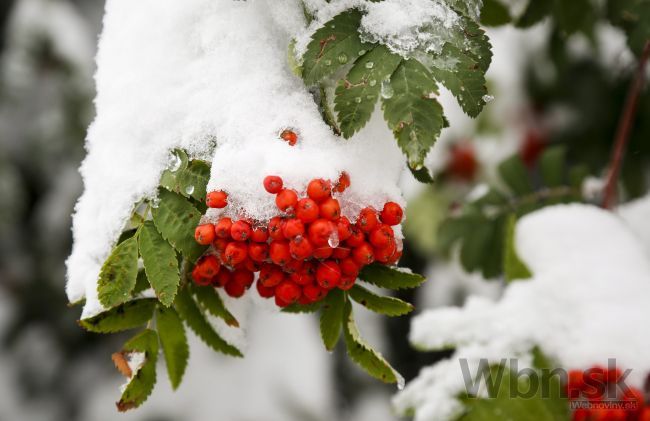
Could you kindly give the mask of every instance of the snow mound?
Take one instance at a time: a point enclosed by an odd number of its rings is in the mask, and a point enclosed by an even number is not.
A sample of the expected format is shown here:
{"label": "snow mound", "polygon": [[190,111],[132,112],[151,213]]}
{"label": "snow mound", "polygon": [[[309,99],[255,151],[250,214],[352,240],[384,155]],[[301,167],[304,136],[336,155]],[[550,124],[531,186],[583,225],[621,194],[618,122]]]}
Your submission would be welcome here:
{"label": "snow mound", "polygon": [[650,347],[650,336],[641,334],[650,317],[650,259],[628,225],[616,215],[592,206],[574,204],[549,207],[524,217],[518,222],[515,239],[518,253],[534,274],[531,280],[510,283],[499,302],[481,297],[471,297],[463,308],[446,308],[424,312],[413,321],[410,339],[418,347],[428,349],[457,346],[452,358],[425,369],[393,401],[400,413],[414,408],[417,421],[450,419],[463,409],[455,397],[465,389],[458,359],[468,358],[471,370],[475,370],[481,357],[497,364],[501,358],[519,357],[519,367],[531,366],[530,350],[536,345],[547,355],[566,368],[587,368],[596,364],[606,364],[608,358],[615,358],[619,367],[632,369],[628,384],[641,387],[650,368],[650,358],[646,352]]}
{"label": "snow mound", "polygon": [[[212,160],[212,172],[208,188],[228,190],[232,201],[226,212],[263,220],[274,214],[273,197],[263,190],[262,179],[269,174],[281,175],[289,186],[301,191],[312,177],[335,179],[343,169],[350,174],[352,186],[340,199],[351,207],[363,205],[379,206],[389,199],[403,204],[397,182],[405,161],[391,135],[379,117],[350,141],[337,138],[323,121],[313,98],[300,79],[291,73],[287,61],[287,48],[292,37],[305,26],[300,2],[289,0],[258,1],[188,0],[183,2],[146,0],[135,2],[108,0],[97,58],[96,101],[97,117],[89,129],[86,145],[88,154],[81,167],[85,190],[76,207],[73,224],[74,248],[67,263],[68,273],[67,293],[70,301],[87,300],[82,317],[89,317],[103,310],[97,299],[96,282],[101,267],[129,217],[134,204],[143,198],[153,198],[162,172],[169,164],[171,151],[176,148],[186,149],[191,156]],[[280,132],[287,127],[295,129],[301,138],[294,148],[278,138]]]}

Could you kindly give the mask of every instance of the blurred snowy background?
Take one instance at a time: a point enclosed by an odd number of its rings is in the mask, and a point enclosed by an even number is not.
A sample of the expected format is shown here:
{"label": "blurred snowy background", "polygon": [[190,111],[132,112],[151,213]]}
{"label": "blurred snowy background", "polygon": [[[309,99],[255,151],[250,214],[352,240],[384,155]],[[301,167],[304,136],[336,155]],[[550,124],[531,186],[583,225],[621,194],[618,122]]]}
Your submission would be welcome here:
{"label": "blurred snowy background", "polygon": [[[104,336],[85,333],[75,324],[80,309],[68,307],[64,292],[66,259],[71,249],[71,212],[83,186],[77,169],[84,154],[83,142],[87,126],[93,118],[93,59],[103,11],[103,0],[1,0],[0,5],[0,420],[207,420],[396,420],[389,403],[395,387],[379,384],[351,365],[340,348],[330,355],[322,349],[316,318],[261,312],[252,316],[247,357],[239,362],[216,355],[192,336],[190,364],[183,385],[174,393],[161,369],[155,394],[140,410],[118,416],[114,406],[122,379],[114,369],[109,356],[127,337],[118,335]],[[448,175],[452,144],[470,143],[477,162],[475,169],[459,178],[445,177],[439,187],[424,189],[406,175],[402,186],[411,205],[407,234],[415,234],[405,248],[404,265],[430,278],[419,292],[406,292],[400,298],[416,303],[419,309],[462,304],[470,293],[498,298],[503,284],[464,273],[457,263],[444,261],[436,252],[435,229],[451,205],[483,181],[493,181],[495,164],[524,147],[534,134],[546,142],[568,143],[570,157],[578,156],[597,172],[604,166],[633,62],[621,33],[606,25],[597,26],[593,40],[580,34],[557,40],[547,23],[524,31],[507,27],[489,32],[494,48],[494,60],[488,76],[494,98],[479,121],[469,121],[450,97],[442,98],[451,123],[428,162],[431,169]],[[445,357],[447,352],[416,353],[407,341],[411,317],[388,319],[361,313],[358,317],[368,341],[379,348],[409,381],[421,368]],[[647,141],[648,119],[634,131],[624,178],[629,199],[644,194],[649,148]],[[642,99],[640,114],[650,108],[647,91]]]}

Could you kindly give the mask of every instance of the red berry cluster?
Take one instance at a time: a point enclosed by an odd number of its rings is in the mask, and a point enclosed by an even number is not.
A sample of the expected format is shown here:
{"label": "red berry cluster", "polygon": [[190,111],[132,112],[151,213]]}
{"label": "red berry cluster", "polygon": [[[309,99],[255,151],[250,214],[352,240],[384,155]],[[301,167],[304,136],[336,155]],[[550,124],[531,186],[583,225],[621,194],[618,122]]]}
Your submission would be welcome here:
{"label": "red berry cluster", "polygon": [[581,402],[585,404],[575,408],[572,413],[572,420],[577,421],[650,421],[650,406],[646,406],[645,394],[637,388],[625,386],[622,381],[623,377],[619,368],[609,369],[598,366],[586,370],[571,370],[568,374],[566,389],[569,400],[575,402]]}
{"label": "red berry cluster", "polygon": [[[332,288],[347,290],[353,286],[361,269],[365,266],[376,261],[385,264],[395,264],[402,255],[392,227],[399,224],[403,217],[403,209],[396,203],[388,201],[380,212],[370,207],[361,210],[355,225],[342,215],[339,202],[331,192],[343,192],[350,184],[350,178],[344,171],[335,184],[321,178],[309,182],[305,197],[300,197],[295,190],[284,188],[282,178],[268,175],[263,182],[266,191],[275,195],[275,202],[280,214],[270,219],[266,225],[243,219],[235,221],[227,217],[220,218],[216,224],[203,224],[196,227],[195,238],[200,245],[211,245],[211,249],[197,263],[192,274],[195,284],[223,287],[230,296],[241,297],[254,281],[254,273],[259,273],[256,289],[263,298],[275,297],[276,304],[282,308],[294,303],[307,304],[322,300]],[[207,206],[221,208],[227,206],[227,193],[219,191],[208,193]]]}

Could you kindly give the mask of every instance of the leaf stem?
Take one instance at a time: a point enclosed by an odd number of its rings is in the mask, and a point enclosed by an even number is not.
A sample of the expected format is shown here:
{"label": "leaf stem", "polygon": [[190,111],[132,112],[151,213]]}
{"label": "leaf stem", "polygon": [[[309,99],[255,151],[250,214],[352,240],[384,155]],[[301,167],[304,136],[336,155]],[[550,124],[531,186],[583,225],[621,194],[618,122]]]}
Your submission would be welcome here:
{"label": "leaf stem", "polygon": [[647,62],[650,57],[650,39],[645,44],[642,54],[640,58],[634,79],[629,89],[622,115],[620,119],[610,160],[608,167],[608,172],[605,183],[602,205],[604,209],[610,209],[617,203],[617,186],[624,156],[628,142],[630,133],[636,114],[638,106],[638,100],[645,81],[645,71]]}

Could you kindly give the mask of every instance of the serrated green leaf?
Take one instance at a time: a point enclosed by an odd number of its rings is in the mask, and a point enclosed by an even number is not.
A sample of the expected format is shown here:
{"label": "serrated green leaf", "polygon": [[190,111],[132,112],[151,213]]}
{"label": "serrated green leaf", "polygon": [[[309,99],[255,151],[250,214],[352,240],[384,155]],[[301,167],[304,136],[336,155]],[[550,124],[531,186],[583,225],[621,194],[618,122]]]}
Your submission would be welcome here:
{"label": "serrated green leaf", "polygon": [[140,369],[134,373],[130,381],[123,392],[120,401],[116,404],[119,411],[122,412],[139,407],[148,397],[152,391],[156,381],[156,366],[158,350],[158,340],[156,332],[148,329],[146,329],[135,337],[128,341],[124,346],[121,353],[116,354],[121,355],[136,352],[141,352],[145,354],[144,362]]}
{"label": "serrated green leaf", "polygon": [[380,296],[359,285],[355,285],[348,292],[350,298],[372,311],[389,316],[399,316],[410,313],[414,309],[412,305],[394,297]]}
{"label": "serrated green leaf", "polygon": [[180,384],[187,366],[189,355],[189,349],[185,330],[182,322],[176,311],[172,308],[167,308],[159,306],[156,309],[156,324],[161,346],[166,363],[168,375],[173,389],[177,389]]}
{"label": "serrated green leaf", "polygon": [[230,326],[239,327],[239,323],[235,317],[228,311],[219,295],[213,286],[192,286],[192,290],[199,304],[206,310],[214,316],[222,319]]}
{"label": "serrated green leaf", "polygon": [[357,60],[344,79],[340,80],[336,88],[334,101],[341,133],[345,138],[349,138],[369,121],[380,94],[382,83],[389,80],[391,75],[400,63],[401,57],[390,52],[387,47],[380,45],[372,49]]}
{"label": "serrated green leaf", "polygon": [[422,183],[430,184],[434,182],[434,181],[433,177],[429,171],[429,169],[424,166],[418,169],[415,169],[409,166],[408,165],[409,170],[416,180]]}
{"label": "serrated green leaf", "polygon": [[544,182],[548,187],[556,187],[564,184],[564,170],[566,162],[566,148],[562,146],[556,146],[545,150],[541,156],[539,162],[541,175]]}
{"label": "serrated green leaf", "polygon": [[216,351],[229,355],[239,357],[243,356],[241,352],[235,347],[224,340],[214,329],[207,320],[186,289],[181,289],[178,293],[175,303],[175,307],[181,317],[184,321],[205,343]]}
{"label": "serrated green leaf", "polygon": [[336,16],[315,32],[303,56],[303,79],[307,85],[313,85],[335,72],[343,66],[356,60],[362,51],[367,50],[370,45],[361,42],[358,31],[362,14],[357,10],[353,9],[344,12]]}
{"label": "serrated green leaf", "polygon": [[180,276],[178,266],[178,262],[174,249],[161,235],[151,221],[145,221],[138,238],[140,252],[143,262],[147,278],[161,303],[168,307],[173,303],[180,281]]}
{"label": "serrated green leaf", "polygon": [[[171,191],[182,195],[186,197],[191,197],[198,201],[204,201],[206,196],[206,187],[209,180],[210,172],[210,166],[205,162],[198,159],[187,162],[175,171],[168,169],[163,172],[160,183],[161,186]],[[183,159],[187,160],[186,154]]]}
{"label": "serrated green leaf", "polygon": [[299,314],[300,313],[313,313],[319,310],[322,306],[322,302],[317,302],[304,305],[298,304],[293,304],[283,308],[281,311],[285,313]]}
{"label": "serrated green leaf", "polygon": [[512,20],[508,8],[497,0],[484,0],[480,18],[481,25],[490,26],[499,26],[507,24]]}
{"label": "serrated green leaf", "polygon": [[403,381],[401,375],[394,369],[390,365],[379,353],[371,349],[361,338],[353,318],[352,310],[352,306],[349,300],[346,299],[344,309],[344,319],[343,328],[346,347],[350,358],[372,376],[386,383],[394,383]]}
{"label": "serrated green leaf", "polygon": [[473,59],[480,69],[484,76],[491,63],[493,54],[491,44],[484,30],[475,21],[461,17],[461,24],[463,27],[463,38],[453,37],[450,42],[458,49]]}
{"label": "serrated green leaf", "polygon": [[200,223],[201,214],[187,199],[180,195],[164,189],[159,189],[159,197],[158,206],[152,209],[153,221],[158,231],[173,247],[191,261],[196,261],[204,251],[205,247],[198,245],[195,240],[193,234],[196,227]]}
{"label": "serrated green leaf", "polygon": [[438,88],[429,71],[418,61],[413,59],[402,61],[391,77],[390,82],[382,97],[382,107],[385,119],[397,140],[400,147],[407,156],[410,166],[418,168],[422,165],[425,157],[437,139],[442,129],[444,121],[442,107],[434,97],[438,92]]}
{"label": "serrated green leaf", "polygon": [[127,302],[90,318],[79,320],[79,324],[85,329],[91,332],[102,333],[112,333],[132,329],[144,325],[152,318],[156,300],[154,299],[139,299]]}
{"label": "serrated green leaf", "polygon": [[343,291],[337,289],[333,289],[328,294],[323,303],[320,321],[320,329],[323,342],[327,350],[333,350],[339,339],[342,326],[345,297]]}
{"label": "serrated green leaf", "polygon": [[127,301],[131,298],[131,292],[135,287],[138,269],[138,255],[137,234],[124,241],[116,246],[102,266],[99,276],[98,285],[98,296],[99,300],[103,306],[109,308],[123,303]]}
{"label": "serrated green leaf", "polygon": [[517,219],[515,214],[508,215],[506,226],[504,259],[504,276],[506,281],[509,282],[519,279],[527,279],[532,277],[532,274],[526,265],[521,260],[516,252],[515,239],[515,232]]}
{"label": "serrated green leaf", "polygon": [[494,226],[489,220],[485,219],[483,223],[475,224],[472,230],[468,231],[463,239],[460,255],[460,261],[464,269],[468,272],[472,272],[480,268],[483,261],[491,246],[491,241],[495,231]]}
{"label": "serrated green leaf", "polygon": [[400,289],[415,288],[422,284],[426,280],[423,276],[413,273],[404,271],[397,268],[383,265],[376,263],[364,267],[359,274],[359,278],[365,282],[372,284],[381,288],[396,290]]}
{"label": "serrated green leaf", "polygon": [[533,188],[525,165],[519,156],[520,155],[515,155],[510,158],[502,162],[498,167],[498,172],[502,179],[515,195],[522,195],[533,192]]}
{"label": "serrated green leaf", "polygon": [[487,90],[484,72],[478,62],[469,55],[453,45],[446,43],[443,47],[441,53],[432,57],[430,64],[431,73],[435,79],[444,85],[454,96],[465,113],[471,117],[477,117],[485,105],[484,95],[487,95]]}
{"label": "serrated green leaf", "polygon": [[481,8],[481,0],[446,0],[446,3],[450,5],[454,9],[459,12],[468,17],[476,20],[479,16]]}

